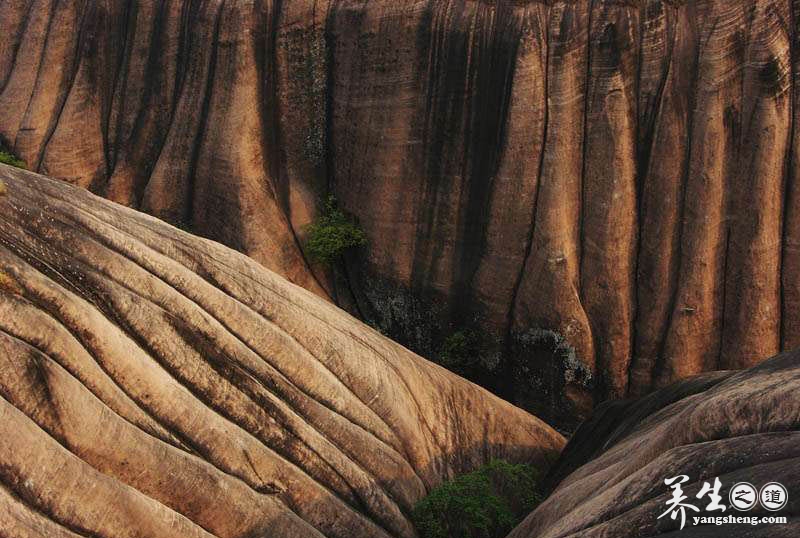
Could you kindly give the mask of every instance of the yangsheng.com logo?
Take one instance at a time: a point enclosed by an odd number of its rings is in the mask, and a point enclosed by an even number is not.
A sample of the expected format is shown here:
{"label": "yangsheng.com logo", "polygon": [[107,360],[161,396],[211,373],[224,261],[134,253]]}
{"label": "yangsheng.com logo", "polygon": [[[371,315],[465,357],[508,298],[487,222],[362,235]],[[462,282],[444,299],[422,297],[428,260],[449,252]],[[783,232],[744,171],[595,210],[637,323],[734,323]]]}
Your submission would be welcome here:
{"label": "yangsheng.com logo", "polygon": [[[729,507],[740,512],[746,512],[759,505],[766,510],[777,513],[788,504],[788,490],[779,482],[770,482],[759,487],[747,482],[740,482],[733,485],[728,492],[729,506],[722,502],[722,483],[717,476],[712,483],[706,482],[695,496],[696,499],[708,499],[704,512],[726,512]],[[754,525],[765,524],[787,524],[787,518],[780,516],[748,516],[731,513],[724,516],[693,515],[702,511],[697,504],[689,501],[690,497],[685,494],[682,486],[691,479],[685,474],[663,480],[671,492],[671,496],[666,502],[667,509],[656,519],[660,519],[668,515],[673,520],[680,518],[680,526],[681,530],[685,527],[688,513],[694,525],[705,525],[744,524]]]}
{"label": "yangsheng.com logo", "polygon": [[779,516],[767,516],[763,517],[751,516],[736,516],[731,515],[727,516],[693,516],[692,521],[694,525],[715,525],[720,526],[724,524],[747,524],[751,525],[770,524],[783,524],[787,523],[787,518]]}

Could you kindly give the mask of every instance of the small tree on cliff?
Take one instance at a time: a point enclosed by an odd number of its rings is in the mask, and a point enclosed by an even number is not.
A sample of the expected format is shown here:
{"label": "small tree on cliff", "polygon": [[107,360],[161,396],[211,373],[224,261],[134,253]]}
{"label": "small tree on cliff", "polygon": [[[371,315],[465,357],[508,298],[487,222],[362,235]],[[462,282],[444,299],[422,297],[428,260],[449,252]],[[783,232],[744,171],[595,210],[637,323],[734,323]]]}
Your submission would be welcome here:
{"label": "small tree on cliff", "polygon": [[366,244],[367,240],[365,233],[352,218],[345,214],[338,206],[336,200],[333,196],[329,196],[324,205],[321,215],[307,228],[306,251],[310,259],[326,265],[330,265],[342,256],[347,250]]}

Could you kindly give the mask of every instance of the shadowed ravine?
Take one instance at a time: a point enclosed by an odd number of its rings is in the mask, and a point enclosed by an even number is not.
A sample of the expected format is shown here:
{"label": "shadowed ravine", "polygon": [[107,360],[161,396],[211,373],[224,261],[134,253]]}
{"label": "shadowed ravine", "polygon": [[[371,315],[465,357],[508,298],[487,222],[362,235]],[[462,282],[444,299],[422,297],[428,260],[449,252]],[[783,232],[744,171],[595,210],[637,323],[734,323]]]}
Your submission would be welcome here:
{"label": "shadowed ravine", "polygon": [[[800,200],[797,181],[798,114],[795,108],[799,1],[791,0],[577,0],[573,1],[373,0],[166,0],[152,1],[6,0],[0,4],[0,133],[33,168],[219,240],[316,293],[327,296],[421,354],[434,357],[445,336],[465,326],[478,326],[494,340],[507,372],[496,391],[554,421],[588,411],[594,400],[637,395],[698,372],[748,367],[780,350],[800,346]],[[304,231],[327,192],[358,218],[370,241],[336,273],[308,265],[301,249]],[[575,351],[570,362],[529,349],[542,330],[561,334]]]}

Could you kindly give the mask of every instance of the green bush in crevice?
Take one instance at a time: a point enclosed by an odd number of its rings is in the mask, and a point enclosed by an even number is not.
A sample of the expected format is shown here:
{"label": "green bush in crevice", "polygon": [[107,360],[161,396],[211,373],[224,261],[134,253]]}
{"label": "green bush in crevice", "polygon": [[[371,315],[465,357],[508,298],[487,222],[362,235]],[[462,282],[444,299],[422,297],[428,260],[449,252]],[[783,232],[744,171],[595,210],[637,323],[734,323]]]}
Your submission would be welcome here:
{"label": "green bush in crevice", "polygon": [[342,211],[333,197],[329,197],[326,201],[322,213],[307,229],[307,238],[305,244],[306,252],[311,260],[326,265],[330,265],[338,259],[348,250],[366,244],[367,240],[365,232],[360,228],[356,222]]}
{"label": "green bush in crevice", "polygon": [[498,368],[500,361],[500,352],[497,341],[490,335],[485,333],[478,329],[469,327],[460,329],[451,333],[443,340],[438,355],[434,358],[437,363],[462,376],[472,379],[490,374]]}
{"label": "green bush in crevice", "polygon": [[15,155],[0,141],[0,163],[16,167],[25,169],[27,167],[26,163]]}
{"label": "green bush in crevice", "polygon": [[494,460],[486,465],[470,473],[462,475],[434,489],[415,506],[412,517],[420,538],[503,538],[543,500],[536,490],[537,473],[533,467],[523,464],[512,464],[499,460]]}

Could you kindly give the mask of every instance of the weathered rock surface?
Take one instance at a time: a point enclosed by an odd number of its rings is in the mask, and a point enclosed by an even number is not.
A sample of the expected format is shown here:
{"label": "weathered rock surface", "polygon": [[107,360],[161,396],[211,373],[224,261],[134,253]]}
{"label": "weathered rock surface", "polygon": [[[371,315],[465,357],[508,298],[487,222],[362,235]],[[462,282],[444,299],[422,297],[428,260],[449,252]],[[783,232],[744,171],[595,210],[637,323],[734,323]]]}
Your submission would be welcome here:
{"label": "weathered rock surface", "polygon": [[[786,538],[800,536],[800,351],[784,353],[746,371],[708,373],[667,387],[638,400],[619,401],[601,406],[593,417],[579,428],[550,474],[551,486],[558,487],[508,538],[596,538],[693,537],[702,538],[753,537]],[[747,513],[735,510],[728,499],[729,489],[739,482],[748,482],[759,488],[776,480],[788,489],[788,506],[771,513],[759,504]],[[672,496],[663,480],[681,475],[690,477],[683,487],[687,502],[701,509],[700,514],[687,509],[687,527],[680,531],[680,516],[673,520],[669,514],[658,520],[658,516],[667,511],[666,501]],[[782,516],[788,518],[788,524],[734,524],[693,526],[691,516]],[[727,506],[725,511],[704,512],[711,498],[696,499],[705,481],[713,485],[715,476],[721,480],[720,503]]]}
{"label": "weathered rock surface", "polygon": [[[798,83],[798,0],[512,0],[157,0],[3,0],[0,13],[0,132],[34,168],[192,229],[242,251],[299,284],[333,299],[418,351],[432,356],[449,333],[471,324],[487,330],[521,385],[498,388],[523,403],[564,410],[563,396],[582,410],[591,406],[591,397],[637,395],[700,371],[746,368],[765,357],[800,344],[800,233]],[[335,278],[309,268],[298,245],[318,199],[329,191],[358,216],[369,237],[370,245]],[[575,352],[568,363],[539,349],[543,329],[563,335]]]}
{"label": "weathered rock surface", "polygon": [[7,186],[0,198],[0,537],[257,537],[414,537],[408,516],[414,503],[440,482],[496,457],[548,466],[561,450],[564,438],[536,418],[399,346],[319,297],[284,280],[243,255],[66,184],[0,164],[0,180]]}

